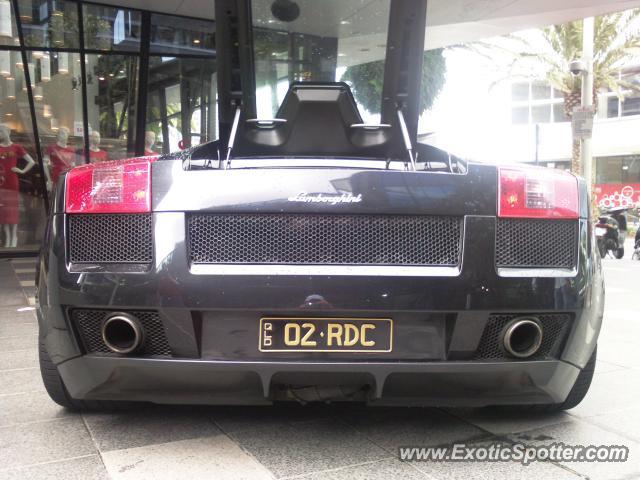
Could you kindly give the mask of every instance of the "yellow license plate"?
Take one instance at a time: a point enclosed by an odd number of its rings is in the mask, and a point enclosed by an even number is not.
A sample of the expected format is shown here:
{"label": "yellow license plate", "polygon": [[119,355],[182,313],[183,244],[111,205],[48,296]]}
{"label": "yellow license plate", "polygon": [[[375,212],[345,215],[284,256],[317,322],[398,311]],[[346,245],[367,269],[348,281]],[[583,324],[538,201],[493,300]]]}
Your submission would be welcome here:
{"label": "yellow license plate", "polygon": [[292,318],[266,317],[260,319],[259,351],[264,352],[359,352],[384,353],[391,352],[393,343],[393,319],[329,318]]}

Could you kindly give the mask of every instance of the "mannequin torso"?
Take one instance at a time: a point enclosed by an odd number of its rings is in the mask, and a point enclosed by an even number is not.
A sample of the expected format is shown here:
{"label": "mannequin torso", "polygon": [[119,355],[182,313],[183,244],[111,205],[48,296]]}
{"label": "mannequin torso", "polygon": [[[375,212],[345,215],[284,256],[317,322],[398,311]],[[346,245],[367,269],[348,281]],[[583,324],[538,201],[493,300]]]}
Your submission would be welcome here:
{"label": "mannequin torso", "polygon": [[98,163],[103,162],[108,160],[108,155],[106,151],[98,149],[96,150],[90,149],[90,162],[93,163]]}
{"label": "mannequin torso", "polygon": [[49,157],[49,162],[51,166],[51,179],[55,184],[61,173],[62,173],[70,169],[74,166],[76,153],[74,149],[70,147],[65,143],[58,142],[51,145],[45,150],[45,155]]}
{"label": "mannequin torso", "polygon": [[103,162],[109,160],[108,153],[100,148],[101,137],[99,131],[92,131],[89,136],[89,153],[90,157],[89,159],[91,163],[98,163]]}
{"label": "mannequin torso", "polygon": [[154,144],[155,146],[156,136],[153,131],[147,131],[145,134],[145,147],[144,156],[159,156],[159,154],[153,150]]}
{"label": "mannequin torso", "polygon": [[0,143],[0,188],[8,190],[19,190],[19,185],[18,168],[18,161],[28,155],[25,149],[20,145],[14,144],[10,142]]}
{"label": "mannequin torso", "polygon": [[[19,175],[24,175],[35,166],[35,162],[22,146],[11,141],[11,129],[5,125],[0,125],[0,222],[3,226],[4,246],[10,248],[16,248],[18,242],[17,227],[20,219],[19,196]],[[17,166],[20,159],[25,160],[26,164],[22,169]]]}

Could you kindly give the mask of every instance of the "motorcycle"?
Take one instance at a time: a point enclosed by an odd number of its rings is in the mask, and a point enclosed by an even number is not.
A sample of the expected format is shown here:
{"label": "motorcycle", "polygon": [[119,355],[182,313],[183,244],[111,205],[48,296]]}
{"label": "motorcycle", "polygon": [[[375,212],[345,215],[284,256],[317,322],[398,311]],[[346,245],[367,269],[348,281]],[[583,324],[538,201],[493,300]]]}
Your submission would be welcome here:
{"label": "motorcycle", "polygon": [[637,240],[634,247],[634,252],[632,256],[632,260],[640,260],[640,240]]}
{"label": "motorcycle", "polygon": [[602,215],[599,219],[595,227],[595,231],[598,249],[603,259],[610,251],[616,259],[622,259],[624,256],[624,243],[626,231],[620,229],[618,221],[613,216],[607,215]]}

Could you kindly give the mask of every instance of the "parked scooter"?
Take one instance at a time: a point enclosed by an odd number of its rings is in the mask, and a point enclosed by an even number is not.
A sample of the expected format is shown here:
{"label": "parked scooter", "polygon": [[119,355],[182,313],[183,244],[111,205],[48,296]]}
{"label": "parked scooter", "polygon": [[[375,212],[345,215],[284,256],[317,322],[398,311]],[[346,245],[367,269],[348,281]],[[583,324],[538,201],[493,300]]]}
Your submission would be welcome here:
{"label": "parked scooter", "polygon": [[598,249],[603,259],[609,252],[617,259],[624,258],[624,244],[626,237],[626,218],[624,215],[624,210],[616,210],[604,215],[600,216],[595,228]]}

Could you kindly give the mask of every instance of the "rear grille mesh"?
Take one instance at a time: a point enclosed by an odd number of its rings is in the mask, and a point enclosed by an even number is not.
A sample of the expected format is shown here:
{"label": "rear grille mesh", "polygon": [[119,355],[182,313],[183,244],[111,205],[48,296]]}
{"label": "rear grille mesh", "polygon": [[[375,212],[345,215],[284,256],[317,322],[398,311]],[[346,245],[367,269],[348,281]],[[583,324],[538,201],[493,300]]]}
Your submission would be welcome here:
{"label": "rear grille mesh", "polygon": [[578,222],[574,220],[502,219],[498,219],[496,235],[496,266],[501,267],[558,268],[574,268],[577,262],[578,228]]}
{"label": "rear grille mesh", "polygon": [[193,263],[216,264],[292,264],[456,266],[460,261],[462,230],[462,221],[460,217],[440,216],[347,215],[301,214],[193,214],[188,219],[190,258]]}
{"label": "rear grille mesh", "polygon": [[152,219],[151,214],[101,214],[99,215],[69,215],[69,259],[71,263],[151,263],[153,258],[152,227]]}
{"label": "rear grille mesh", "polygon": [[[72,309],[70,313],[71,322],[75,325],[85,347],[87,353],[99,353],[112,354],[102,339],[101,328],[104,320],[116,312],[104,310],[82,309]],[[163,324],[158,313],[153,311],[125,311],[129,314],[138,319],[144,330],[145,340],[139,355],[156,356],[171,356],[171,351]]]}
{"label": "rear grille mesh", "polygon": [[[542,315],[533,315],[533,317],[538,318],[542,326],[543,332],[542,343],[538,352],[525,360],[534,360],[548,358],[557,356],[565,340],[571,324],[572,318],[571,314],[544,314]],[[477,350],[474,357],[475,360],[492,360],[515,359],[507,354],[503,348],[502,337],[505,328],[508,323],[515,318],[525,316],[527,316],[522,314],[505,314],[503,315],[491,315],[484,330]]]}

